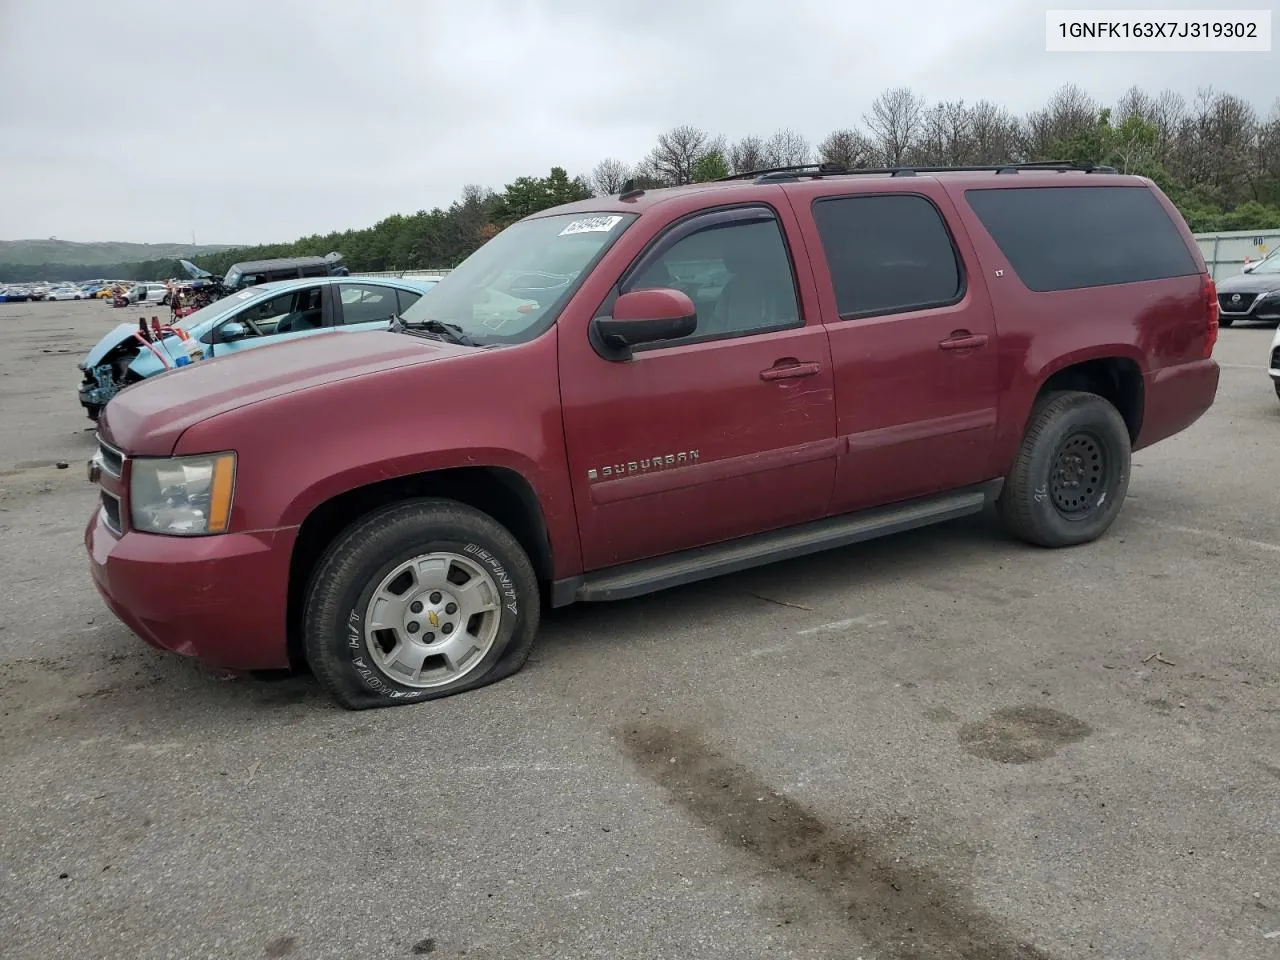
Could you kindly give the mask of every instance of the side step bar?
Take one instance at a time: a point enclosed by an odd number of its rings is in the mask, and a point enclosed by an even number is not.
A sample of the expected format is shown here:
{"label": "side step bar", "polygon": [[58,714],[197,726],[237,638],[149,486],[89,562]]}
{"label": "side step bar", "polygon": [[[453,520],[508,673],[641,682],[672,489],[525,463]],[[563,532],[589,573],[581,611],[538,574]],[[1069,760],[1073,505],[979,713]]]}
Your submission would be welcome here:
{"label": "side step bar", "polygon": [[998,495],[1003,482],[999,480],[982,485],[880,508],[870,509],[647,560],[639,561],[556,582],[552,588],[551,605],[557,607],[580,601],[603,601],[625,599],[792,558],[886,536],[982,512],[984,506]]}

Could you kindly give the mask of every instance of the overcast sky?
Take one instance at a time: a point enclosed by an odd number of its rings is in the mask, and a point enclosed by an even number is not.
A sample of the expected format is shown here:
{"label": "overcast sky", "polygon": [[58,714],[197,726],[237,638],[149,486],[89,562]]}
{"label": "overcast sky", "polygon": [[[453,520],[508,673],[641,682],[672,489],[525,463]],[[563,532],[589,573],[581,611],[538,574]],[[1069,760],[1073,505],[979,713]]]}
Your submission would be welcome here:
{"label": "overcast sky", "polygon": [[[1280,54],[1046,54],[1043,5],[1016,0],[913,0],[912,4],[861,0],[223,0],[0,0],[0,239],[56,236],[60,239],[158,242],[263,243],[370,224],[390,214],[448,205],[468,182],[494,186],[559,165],[584,175],[604,156],[637,161],[664,129],[687,122],[733,138],[792,126],[816,143],[832,129],[859,124],[872,99],[886,87],[908,85],[928,99],[992,99],[1019,113],[1037,107],[1063,82],[1074,81],[1100,100],[1113,101],[1132,83],[1192,95],[1207,83],[1247,99],[1265,114],[1280,91]],[[1125,6],[1274,7],[1275,0],[1147,4],[1131,0]],[[1105,3],[1059,1],[1054,8],[1098,8]]]}

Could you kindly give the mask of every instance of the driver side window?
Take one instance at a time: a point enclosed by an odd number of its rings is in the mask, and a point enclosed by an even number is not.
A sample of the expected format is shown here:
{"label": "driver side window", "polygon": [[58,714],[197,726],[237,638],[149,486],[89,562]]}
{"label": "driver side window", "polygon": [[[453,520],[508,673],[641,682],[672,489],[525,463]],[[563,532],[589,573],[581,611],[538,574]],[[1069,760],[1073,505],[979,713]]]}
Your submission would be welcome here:
{"label": "driver side window", "polygon": [[318,328],[322,319],[322,288],[310,287],[301,290],[284,293],[252,305],[233,315],[222,327],[237,323],[244,328],[244,334],[233,339],[239,340]]}
{"label": "driver side window", "polygon": [[771,219],[712,226],[676,240],[627,285],[627,289],[672,288],[687,293],[697,309],[697,329],[686,338],[662,342],[663,346],[714,338],[729,337],[799,326],[801,322],[797,293],[785,242],[778,221]]}

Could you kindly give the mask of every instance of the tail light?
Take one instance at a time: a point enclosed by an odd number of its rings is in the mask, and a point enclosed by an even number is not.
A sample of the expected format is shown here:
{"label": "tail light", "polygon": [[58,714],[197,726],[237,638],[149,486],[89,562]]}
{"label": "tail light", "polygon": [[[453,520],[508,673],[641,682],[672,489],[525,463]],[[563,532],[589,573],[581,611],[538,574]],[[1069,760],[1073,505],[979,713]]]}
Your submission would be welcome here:
{"label": "tail light", "polygon": [[1202,286],[1206,316],[1207,331],[1203,357],[1207,359],[1211,357],[1219,335],[1219,306],[1217,297],[1216,284],[1212,276],[1205,274]]}

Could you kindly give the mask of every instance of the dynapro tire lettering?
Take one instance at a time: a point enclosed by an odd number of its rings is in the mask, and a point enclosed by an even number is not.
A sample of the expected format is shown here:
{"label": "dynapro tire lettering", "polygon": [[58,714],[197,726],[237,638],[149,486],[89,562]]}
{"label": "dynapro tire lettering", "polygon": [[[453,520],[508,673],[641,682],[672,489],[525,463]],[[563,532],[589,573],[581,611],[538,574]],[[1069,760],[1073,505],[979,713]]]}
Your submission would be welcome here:
{"label": "dynapro tire lettering", "polygon": [[476,544],[467,544],[464,549],[465,553],[474,557],[483,563],[489,568],[502,595],[504,607],[514,616],[518,616],[518,595],[510,576],[496,557],[482,547]]}
{"label": "dynapro tire lettering", "polygon": [[355,656],[352,662],[358,674],[371,689],[390,698],[402,698],[423,695],[419,692],[402,690],[393,687],[381,678],[372,667],[367,664],[362,656]]}

